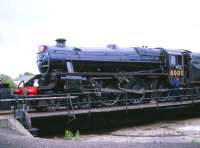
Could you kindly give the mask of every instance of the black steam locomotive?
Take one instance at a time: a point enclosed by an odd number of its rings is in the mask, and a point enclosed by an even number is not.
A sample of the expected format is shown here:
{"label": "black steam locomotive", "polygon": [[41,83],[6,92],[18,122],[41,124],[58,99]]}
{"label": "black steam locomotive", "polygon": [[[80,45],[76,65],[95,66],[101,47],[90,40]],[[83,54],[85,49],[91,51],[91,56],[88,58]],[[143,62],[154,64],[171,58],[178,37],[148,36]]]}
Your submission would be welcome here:
{"label": "black steam locomotive", "polygon": [[57,94],[76,93],[78,94],[79,99],[86,93],[91,93],[94,99],[105,101],[104,105],[113,105],[122,97],[117,93],[126,92],[126,97],[130,103],[139,103],[144,102],[145,98],[160,98],[160,100],[167,96],[174,96],[187,95],[189,88],[198,88],[200,85],[200,54],[193,53],[187,50],[176,49],[174,50],[159,48],[137,47],[121,48],[114,44],[110,44],[103,48],[92,48],[70,47],[65,45],[65,39],[56,39],[57,44],[54,46],[49,46],[43,45],[39,47],[37,62],[40,73],[26,83],[25,83],[24,87],[33,87],[35,80],[38,83],[37,90],[30,90],[35,92],[27,92],[28,94],[35,95]]}

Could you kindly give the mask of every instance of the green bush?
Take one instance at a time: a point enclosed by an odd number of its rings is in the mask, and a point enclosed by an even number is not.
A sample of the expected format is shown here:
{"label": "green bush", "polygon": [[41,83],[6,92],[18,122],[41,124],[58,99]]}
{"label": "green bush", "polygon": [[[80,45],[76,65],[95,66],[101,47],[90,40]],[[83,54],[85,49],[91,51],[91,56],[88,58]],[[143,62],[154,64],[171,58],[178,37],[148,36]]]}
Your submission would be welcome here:
{"label": "green bush", "polygon": [[8,83],[11,89],[12,88],[17,88],[17,86],[11,77],[7,75],[1,74],[0,73],[0,78],[3,82],[4,83]]}
{"label": "green bush", "polygon": [[74,136],[77,140],[80,138],[80,134],[78,130],[77,130]]}
{"label": "green bush", "polygon": [[67,140],[71,140],[73,138],[73,134],[70,130],[66,130],[65,132],[65,136],[64,136]]}
{"label": "green bush", "polygon": [[68,140],[72,140],[74,137],[77,141],[80,137],[80,134],[78,130],[77,130],[75,134],[72,133],[71,130],[65,130],[65,133],[64,138]]}

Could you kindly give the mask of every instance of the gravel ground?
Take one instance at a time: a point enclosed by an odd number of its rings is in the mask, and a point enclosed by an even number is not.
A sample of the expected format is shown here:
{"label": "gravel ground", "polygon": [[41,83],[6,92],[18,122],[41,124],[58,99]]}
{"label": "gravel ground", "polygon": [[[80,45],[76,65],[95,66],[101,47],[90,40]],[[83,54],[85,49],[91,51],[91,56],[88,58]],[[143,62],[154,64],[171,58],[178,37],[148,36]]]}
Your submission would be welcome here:
{"label": "gravel ground", "polygon": [[27,138],[23,136],[11,135],[13,136],[1,135],[0,136],[0,148],[127,148],[131,147],[138,148],[189,148],[196,148],[200,147],[200,144],[196,143],[162,143],[158,142],[144,143],[124,142],[97,142],[99,141],[93,142],[74,141],[58,140],[49,139],[35,138]]}
{"label": "gravel ground", "polygon": [[158,123],[141,126],[125,128],[121,129],[102,135],[81,135],[79,139],[67,140],[54,138],[56,139],[33,138],[29,138],[19,134],[18,132],[4,128],[0,128],[0,148],[58,148],[56,147],[63,148],[75,148],[79,147],[84,148],[103,148],[101,147],[109,148],[122,148],[120,147],[129,148],[127,147],[141,148],[188,148],[186,147],[193,148],[200,147],[200,117],[195,119],[191,119],[179,121],[162,122]]}
{"label": "gravel ground", "polygon": [[81,140],[91,142],[95,142],[99,141],[104,142],[129,142],[142,143],[161,142],[166,143],[164,142],[171,143],[186,143],[184,142],[191,143],[200,142],[200,118],[193,118],[195,119],[190,119],[178,121],[170,121],[162,122],[146,125],[140,126],[136,126],[125,128],[119,129],[109,133],[107,133],[104,135],[82,135],[82,136]]}

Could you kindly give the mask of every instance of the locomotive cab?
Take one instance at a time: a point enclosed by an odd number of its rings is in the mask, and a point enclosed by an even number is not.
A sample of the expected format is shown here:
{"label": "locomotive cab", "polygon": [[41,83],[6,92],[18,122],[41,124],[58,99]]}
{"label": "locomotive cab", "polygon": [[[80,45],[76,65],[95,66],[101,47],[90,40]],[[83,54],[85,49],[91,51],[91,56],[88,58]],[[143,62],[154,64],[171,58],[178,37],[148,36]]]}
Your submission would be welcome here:
{"label": "locomotive cab", "polygon": [[169,78],[172,85],[172,86],[174,85],[173,82],[177,80],[178,80],[181,86],[182,86],[190,81],[190,60],[191,62],[190,52],[185,50],[166,50],[168,55],[168,62]]}

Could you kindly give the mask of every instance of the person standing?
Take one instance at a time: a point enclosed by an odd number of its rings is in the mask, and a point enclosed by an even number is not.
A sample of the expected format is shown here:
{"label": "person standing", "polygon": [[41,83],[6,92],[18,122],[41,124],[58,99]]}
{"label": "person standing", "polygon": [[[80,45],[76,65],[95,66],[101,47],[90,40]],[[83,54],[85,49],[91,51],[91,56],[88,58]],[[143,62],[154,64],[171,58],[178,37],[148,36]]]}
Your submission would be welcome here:
{"label": "person standing", "polygon": [[175,100],[178,101],[180,101],[180,97],[177,96],[180,96],[180,92],[181,82],[180,78],[177,76],[173,79],[173,84],[172,85],[174,90],[173,91],[173,96],[175,96]]}

